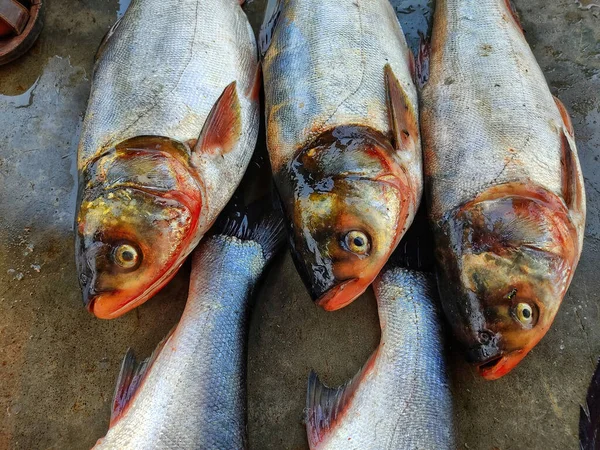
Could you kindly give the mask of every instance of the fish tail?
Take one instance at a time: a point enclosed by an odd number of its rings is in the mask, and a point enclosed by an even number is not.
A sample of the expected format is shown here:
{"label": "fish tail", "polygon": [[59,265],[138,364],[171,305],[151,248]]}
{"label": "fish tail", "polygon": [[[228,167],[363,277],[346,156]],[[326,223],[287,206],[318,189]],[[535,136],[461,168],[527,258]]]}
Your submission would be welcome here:
{"label": "fish tail", "polygon": [[217,224],[215,228],[215,234],[234,237],[241,240],[255,242],[261,246],[265,260],[270,260],[277,252],[283,244],[285,237],[284,221],[280,214],[271,207],[268,200],[263,199],[255,202],[244,208],[231,208],[237,210],[232,213],[223,216]]}
{"label": "fish tail", "polygon": [[580,450],[594,450],[600,447],[600,364],[598,364],[589,387],[584,405],[580,407],[579,437],[580,445]]}

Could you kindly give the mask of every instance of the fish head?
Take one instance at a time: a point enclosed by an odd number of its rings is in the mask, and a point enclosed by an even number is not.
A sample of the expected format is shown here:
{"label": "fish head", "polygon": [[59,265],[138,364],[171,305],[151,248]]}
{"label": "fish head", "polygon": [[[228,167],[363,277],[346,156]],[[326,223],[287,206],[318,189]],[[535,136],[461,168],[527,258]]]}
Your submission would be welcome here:
{"label": "fish head", "polygon": [[380,271],[395,248],[406,226],[408,211],[414,207],[414,198],[406,198],[409,186],[406,178],[393,159],[393,150],[382,136],[362,127],[338,127],[315,140],[292,161],[286,174],[291,192],[283,196],[290,201],[285,207],[291,228],[290,239],[293,258],[300,274],[314,301],[326,310],[337,310],[349,304],[366,290]]}
{"label": "fish head", "polygon": [[440,271],[440,287],[445,311],[457,337],[467,347],[467,360],[476,366],[480,375],[491,380],[499,378],[511,371],[542,338],[550,328],[571,280],[577,261],[577,238],[563,203],[552,194],[541,192],[529,193],[528,197],[514,195],[513,188],[506,195],[479,199],[465,206],[448,221],[448,233],[440,240],[449,239],[448,245],[437,246]]}
{"label": "fish head", "polygon": [[149,299],[172,278],[198,240],[196,233],[202,201],[197,182],[187,169],[184,149],[179,153],[173,149],[174,145],[157,138],[147,138],[141,142],[130,141],[106,153],[89,165],[83,173],[80,185],[76,240],[77,264],[84,302],[89,311],[98,317],[107,319],[118,317]]}

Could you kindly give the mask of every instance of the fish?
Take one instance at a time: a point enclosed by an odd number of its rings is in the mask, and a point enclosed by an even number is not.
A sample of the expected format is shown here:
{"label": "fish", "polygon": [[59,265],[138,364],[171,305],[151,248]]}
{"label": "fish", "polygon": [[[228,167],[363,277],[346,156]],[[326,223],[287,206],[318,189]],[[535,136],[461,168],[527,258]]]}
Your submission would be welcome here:
{"label": "fish", "polygon": [[239,3],[229,0],[133,0],[124,16],[114,25],[101,44],[96,58],[91,91],[78,150],[78,203],[75,221],[77,269],[85,305],[97,318],[112,319],[122,315],[153,297],[174,275],[213,223],[236,189],[248,165],[256,144],[260,119],[259,99],[261,79],[255,35]]}
{"label": "fish", "polygon": [[[386,266],[373,284],[377,299],[382,341],[360,372],[349,382],[338,388],[327,388],[313,371],[310,376],[307,391],[306,426],[310,450],[343,449],[347,450],[380,449],[456,449],[452,401],[445,361],[441,314],[435,276],[419,265],[412,268],[394,261]],[[418,242],[407,243],[412,252],[419,249]],[[417,263],[419,254],[413,253],[412,261]]]}
{"label": "fish", "polygon": [[171,449],[246,449],[246,350],[248,318],[252,293],[266,266],[283,243],[285,232],[281,218],[269,213],[252,223],[247,216],[225,221],[218,232],[204,239],[192,254],[191,278],[188,299],[180,322],[158,347],[150,358],[137,364],[132,350],[128,351],[122,365],[115,392],[110,427],[105,437],[99,440],[94,448],[98,450]]}
{"label": "fish", "polygon": [[417,92],[413,77],[414,59],[389,0],[344,0],[323,2],[319,0],[270,0],[259,39],[264,80],[267,145],[276,187],[287,221],[290,247],[296,267],[314,302],[329,312],[343,308],[363,293],[379,273],[411,223],[421,198],[422,186],[422,164]]}
{"label": "fish", "polygon": [[580,450],[596,450],[600,448],[600,365],[597,364],[589,387],[584,405],[580,407],[579,436],[579,446]]}
{"label": "fish", "polygon": [[443,308],[456,337],[464,345],[466,358],[484,379],[493,380],[508,374],[543,337],[550,328],[572,279],[582,251],[586,211],[585,189],[570,116],[562,102],[552,95],[542,72],[526,40],[516,11],[508,0],[438,0],[436,7],[430,48],[422,46],[417,67],[429,66],[429,74],[421,69],[421,129],[423,136],[425,185],[431,223],[436,242],[439,280]]}

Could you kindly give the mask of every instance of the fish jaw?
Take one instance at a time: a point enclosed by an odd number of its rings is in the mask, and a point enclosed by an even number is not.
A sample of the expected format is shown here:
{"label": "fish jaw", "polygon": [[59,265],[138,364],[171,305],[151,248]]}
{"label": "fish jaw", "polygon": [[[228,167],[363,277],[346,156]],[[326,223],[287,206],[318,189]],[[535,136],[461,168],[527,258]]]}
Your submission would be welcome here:
{"label": "fish jaw", "polygon": [[349,304],[364,292],[381,270],[413,219],[420,194],[404,171],[394,148],[383,134],[364,126],[339,126],[324,132],[304,147],[288,165],[275,176],[284,210],[288,219],[291,252],[298,271],[314,301],[327,310],[336,310]]}
{"label": "fish jaw", "polygon": [[106,153],[89,165],[82,175],[76,226],[77,265],[84,303],[89,311],[100,318],[109,319],[119,317],[152,297],[173,277],[202,236],[201,218],[202,208],[202,185],[188,165],[187,150],[183,144],[172,142],[166,138],[146,137],[129,140]]}
{"label": "fish jaw", "polygon": [[572,278],[580,253],[577,231],[562,200],[555,195],[542,189],[517,183],[490,188],[473,201],[466,204],[446,218],[442,230],[436,229],[439,276],[444,311],[457,338],[467,349],[467,361],[476,366],[479,374],[487,379],[497,379],[510,372],[543,337],[551,326]]}
{"label": "fish jaw", "polygon": [[349,304],[366,290],[369,284],[360,279],[356,278],[355,279],[347,280],[340,283],[336,286],[332,288],[316,300],[316,304],[327,311],[333,311],[341,309]]}

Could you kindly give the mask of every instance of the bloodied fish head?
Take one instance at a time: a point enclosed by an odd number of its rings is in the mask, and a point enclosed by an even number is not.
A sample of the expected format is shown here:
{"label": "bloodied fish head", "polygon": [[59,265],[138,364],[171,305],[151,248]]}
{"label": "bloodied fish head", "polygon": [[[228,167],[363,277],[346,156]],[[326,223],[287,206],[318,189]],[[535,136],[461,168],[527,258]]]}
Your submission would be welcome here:
{"label": "bloodied fish head", "polygon": [[85,303],[90,312],[101,318],[115,318],[148,300],[170,280],[197,242],[197,229],[201,206],[201,185],[188,169],[189,149],[184,145],[166,138],[154,137],[138,137],[121,143],[88,165],[81,177],[78,210],[76,221],[77,232],[76,237],[77,265]]}
{"label": "bloodied fish head", "polygon": [[440,275],[440,287],[444,309],[456,335],[467,349],[467,360],[476,366],[480,375],[487,379],[497,379],[511,371],[540,340],[550,328],[571,280],[579,255],[577,236],[563,202],[555,195],[542,190],[515,184],[510,184],[491,189],[450,216],[437,237],[437,247]]}
{"label": "bloodied fish head", "polygon": [[365,127],[338,127],[322,134],[295,157],[284,171],[278,175],[285,209],[289,219],[292,254],[299,272],[313,299],[326,310],[336,310],[349,304],[367,289],[386,262],[407,227],[407,218],[416,201],[405,176],[393,158],[393,149],[383,136]]}

